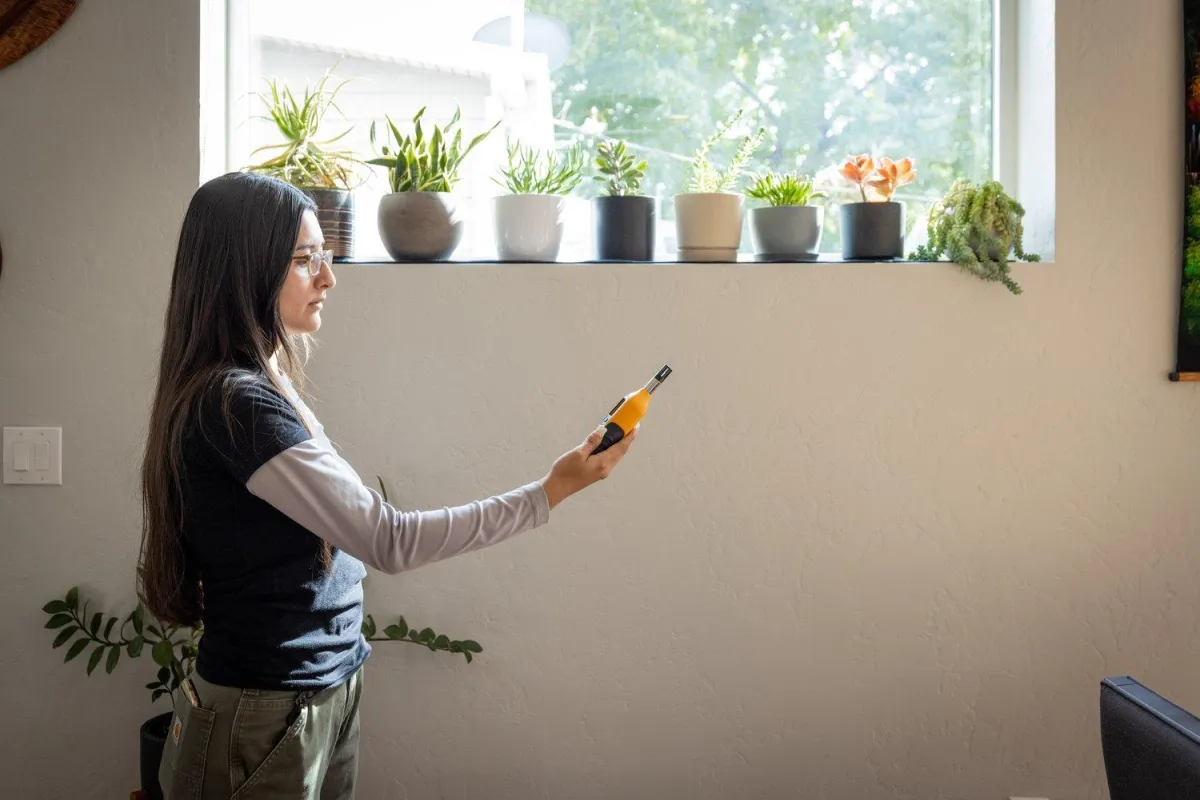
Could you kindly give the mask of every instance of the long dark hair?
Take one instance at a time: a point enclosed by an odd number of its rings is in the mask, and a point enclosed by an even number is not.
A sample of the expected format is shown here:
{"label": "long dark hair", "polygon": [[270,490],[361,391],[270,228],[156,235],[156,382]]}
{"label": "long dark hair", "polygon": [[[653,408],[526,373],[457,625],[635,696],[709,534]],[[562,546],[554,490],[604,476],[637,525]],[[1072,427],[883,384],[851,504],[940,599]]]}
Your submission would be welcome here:
{"label": "long dark hair", "polygon": [[[158,376],[142,470],[143,527],[138,570],[138,591],[143,604],[158,618],[175,624],[196,625],[202,614],[202,577],[184,558],[182,489],[184,436],[206,393],[222,386],[228,423],[228,396],[241,381],[274,380],[270,361],[277,353],[279,367],[298,386],[303,386],[303,355],[307,355],[307,340],[287,335],[278,306],[304,212],[316,207],[306,194],[279,180],[251,174],[231,173],[205,183],[194,194],[182,224],[171,285]],[[333,559],[330,546],[322,540],[322,557],[327,569]]]}

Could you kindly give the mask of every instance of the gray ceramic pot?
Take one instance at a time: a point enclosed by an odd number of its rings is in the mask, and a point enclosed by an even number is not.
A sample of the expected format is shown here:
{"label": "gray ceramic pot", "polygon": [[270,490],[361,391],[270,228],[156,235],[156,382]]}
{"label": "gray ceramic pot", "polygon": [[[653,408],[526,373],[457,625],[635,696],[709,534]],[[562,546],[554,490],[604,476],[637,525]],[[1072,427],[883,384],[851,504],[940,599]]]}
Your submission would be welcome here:
{"label": "gray ceramic pot", "polygon": [[877,202],[873,203],[854,203],[841,206],[842,240],[842,254],[844,259],[885,259],[902,258],[904,254],[904,235],[905,205],[897,202]]}
{"label": "gray ceramic pot", "polygon": [[816,206],[781,206],[750,209],[749,213],[751,237],[757,261],[816,261],[822,236],[823,216],[824,208]]}
{"label": "gray ceramic pot", "polygon": [[389,255],[396,261],[420,261],[443,260],[450,257],[461,241],[463,224],[453,195],[446,193],[418,192],[391,193],[381,198],[378,213],[378,227],[381,240]]}
{"label": "gray ceramic pot", "polygon": [[342,261],[354,258],[354,201],[352,192],[341,190],[318,189],[304,190],[313,200],[317,207],[316,215],[328,248],[333,251],[335,260]]}

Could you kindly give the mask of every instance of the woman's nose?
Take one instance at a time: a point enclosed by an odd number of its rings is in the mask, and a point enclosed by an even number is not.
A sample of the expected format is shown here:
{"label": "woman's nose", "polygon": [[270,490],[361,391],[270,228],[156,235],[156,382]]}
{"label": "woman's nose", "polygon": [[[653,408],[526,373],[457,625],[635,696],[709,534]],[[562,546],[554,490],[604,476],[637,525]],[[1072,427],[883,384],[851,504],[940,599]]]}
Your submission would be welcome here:
{"label": "woman's nose", "polygon": [[321,288],[326,289],[333,288],[336,284],[336,278],[332,268],[332,264],[328,262],[323,262],[321,271],[318,274],[318,284]]}

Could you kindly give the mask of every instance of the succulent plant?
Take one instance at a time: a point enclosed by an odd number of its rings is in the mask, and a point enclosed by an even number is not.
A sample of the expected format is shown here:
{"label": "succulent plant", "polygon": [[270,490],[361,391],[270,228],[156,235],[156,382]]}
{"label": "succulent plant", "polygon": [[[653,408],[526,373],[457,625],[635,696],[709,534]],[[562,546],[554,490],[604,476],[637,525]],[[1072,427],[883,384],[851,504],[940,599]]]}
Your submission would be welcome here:
{"label": "succulent plant", "polygon": [[848,157],[838,172],[851,183],[859,188],[863,202],[890,202],[899,187],[913,181],[916,176],[913,159],[905,158],[896,163],[885,156],[877,160],[868,154]]}
{"label": "succulent plant", "polygon": [[768,173],[760,176],[755,176],[751,185],[744,193],[749,197],[765,201],[771,206],[806,206],[813,200],[826,197],[824,193],[814,191],[813,181],[810,177],[796,173]]}
{"label": "succulent plant", "polygon": [[1006,193],[998,181],[988,181],[977,185],[965,179],[958,179],[948,193],[931,208],[928,220],[928,242],[917,249],[911,256],[912,260],[934,261],[945,255],[966,271],[984,280],[1002,282],[1013,294],[1021,294],[1021,288],[1011,276],[1008,260],[1010,252],[1023,261],[1040,261],[1040,256],[1025,253],[1023,246],[1023,206]]}
{"label": "succulent plant", "polygon": [[597,143],[597,155],[594,161],[601,175],[593,176],[595,180],[606,184],[605,189],[608,196],[628,196],[637,194],[648,166],[646,160],[638,161],[627,151],[626,143],[622,141],[615,142],[605,139]]}

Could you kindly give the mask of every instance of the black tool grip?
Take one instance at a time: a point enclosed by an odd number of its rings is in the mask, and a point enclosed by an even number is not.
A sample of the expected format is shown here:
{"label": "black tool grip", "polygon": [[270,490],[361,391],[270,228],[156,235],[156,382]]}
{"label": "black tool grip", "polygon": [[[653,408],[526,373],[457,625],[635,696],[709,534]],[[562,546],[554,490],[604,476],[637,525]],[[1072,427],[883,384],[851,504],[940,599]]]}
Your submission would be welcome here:
{"label": "black tool grip", "polygon": [[605,433],[599,445],[592,451],[591,455],[595,455],[605,451],[621,441],[624,437],[624,432],[617,423],[608,422],[605,427]]}

